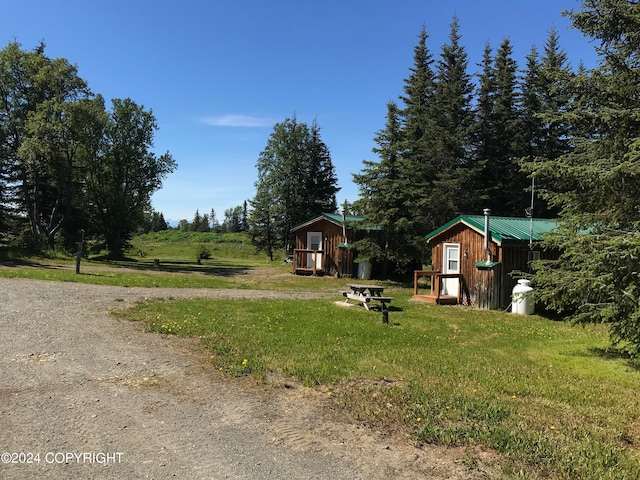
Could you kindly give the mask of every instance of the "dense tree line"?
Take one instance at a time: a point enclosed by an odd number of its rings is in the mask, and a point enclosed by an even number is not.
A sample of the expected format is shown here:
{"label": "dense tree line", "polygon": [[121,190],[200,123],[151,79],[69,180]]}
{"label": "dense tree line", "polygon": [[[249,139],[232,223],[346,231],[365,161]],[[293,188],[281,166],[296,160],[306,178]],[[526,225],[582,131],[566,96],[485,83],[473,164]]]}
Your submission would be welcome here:
{"label": "dense tree line", "polygon": [[197,209],[191,222],[186,219],[179,220],[178,230],[185,231],[208,232],[212,231],[220,233],[235,233],[249,231],[248,210],[248,202],[244,201],[242,205],[225,210],[223,223],[219,223],[216,217],[214,209],[211,209],[210,215],[206,213],[201,215]]}
{"label": "dense tree line", "polygon": [[[571,112],[578,94],[573,86],[577,73],[572,71],[555,29],[551,29],[541,57],[533,47],[523,70],[519,70],[510,41],[506,38],[495,52],[488,43],[475,78],[470,73],[468,56],[462,43],[458,21],[454,16],[449,37],[438,58],[434,59],[428,47],[428,35],[424,26],[420,32],[409,76],[404,81],[404,94],[399,97],[400,102],[388,102],[385,127],[375,135],[377,161],[365,160],[362,170],[353,176],[361,194],[354,206],[357,212],[365,216],[370,224],[383,227],[375,244],[368,240],[355,246],[361,253],[401,272],[408,272],[426,258],[424,235],[461,213],[481,212],[489,207],[494,215],[523,216],[530,205],[529,178],[521,166],[541,156],[552,160],[569,151],[571,131],[566,123],[550,116],[550,112]],[[554,215],[557,211],[538,200],[537,215]]]}
{"label": "dense tree line", "polygon": [[0,51],[0,230],[11,239],[34,248],[74,245],[79,230],[103,241],[110,255],[120,256],[130,236],[145,225],[145,216],[151,211],[150,195],[159,188],[166,175],[175,169],[176,164],[168,153],[158,157],[151,152],[154,133],[158,128],[153,113],[130,99],[114,99],[109,110],[102,96],[91,92],[86,82],[78,76],[76,67],[63,58],[51,59],[45,55],[45,46],[41,45],[32,51],[25,51],[15,41]]}
{"label": "dense tree line", "polygon": [[272,258],[275,250],[281,248],[289,250],[292,244],[291,230],[295,226],[324,212],[334,212],[337,208],[336,194],[338,190],[336,186],[337,180],[328,148],[320,136],[320,128],[315,121],[309,126],[293,116],[275,125],[265,148],[261,153],[257,162],[258,178],[256,182],[256,195],[250,203],[252,208],[248,220],[253,243]]}
{"label": "dense tree line", "polygon": [[[578,322],[609,322],[614,346],[637,358],[640,353],[640,211],[638,196],[640,187],[640,2],[628,0],[589,0],[582,3],[582,10],[565,12],[574,26],[593,42],[600,57],[598,68],[572,70],[553,27],[541,53],[533,46],[521,70],[514,61],[510,41],[505,39],[494,54],[487,44],[475,83],[467,73],[467,56],[460,42],[458,22],[454,17],[449,38],[436,63],[427,48],[428,35],[423,27],[414,51],[414,64],[405,82],[401,104],[389,102],[385,127],[375,135],[377,161],[365,161],[363,171],[353,176],[362,194],[354,207],[383,229],[379,241],[359,246],[369,255],[407,271],[420,256],[425,234],[460,213],[479,212],[487,206],[497,215],[513,216],[534,215],[558,218],[559,229],[548,236],[544,247],[559,249],[560,259],[536,262],[534,280],[538,298],[549,308],[567,315]],[[537,192],[535,211],[528,210],[533,183]]]}

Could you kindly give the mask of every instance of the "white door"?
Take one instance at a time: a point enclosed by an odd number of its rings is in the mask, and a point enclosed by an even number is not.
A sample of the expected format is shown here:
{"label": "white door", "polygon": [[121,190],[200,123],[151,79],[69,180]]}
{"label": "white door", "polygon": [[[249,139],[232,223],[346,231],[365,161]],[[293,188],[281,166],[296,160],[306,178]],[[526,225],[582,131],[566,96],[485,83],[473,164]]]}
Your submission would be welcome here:
{"label": "white door", "polygon": [[[443,247],[443,274],[460,274],[460,244],[449,244],[445,243]],[[459,290],[459,278],[442,278],[442,295],[458,296]]]}
{"label": "white door", "polygon": [[[322,232],[307,232],[307,250],[313,250],[315,251],[322,250]],[[315,268],[322,270],[322,253],[307,253],[307,268],[314,268],[314,255],[315,257]]]}

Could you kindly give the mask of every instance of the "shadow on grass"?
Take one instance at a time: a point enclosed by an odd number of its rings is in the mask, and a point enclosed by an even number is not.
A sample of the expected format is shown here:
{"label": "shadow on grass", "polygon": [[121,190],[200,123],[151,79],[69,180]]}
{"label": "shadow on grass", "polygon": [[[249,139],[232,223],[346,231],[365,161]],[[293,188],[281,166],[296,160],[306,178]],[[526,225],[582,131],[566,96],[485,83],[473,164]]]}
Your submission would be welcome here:
{"label": "shadow on grass", "polygon": [[57,270],[61,270],[68,269],[68,266],[56,264],[52,264],[44,263],[37,261],[26,260],[20,259],[0,259],[0,265],[4,267],[13,268],[21,268],[28,267],[46,269]]}
{"label": "shadow on grass", "polygon": [[147,259],[143,260],[127,257],[116,260],[105,257],[95,257],[90,260],[95,263],[99,263],[103,265],[133,269],[142,271],[176,273],[199,273],[204,275],[228,277],[245,274],[252,269],[250,267],[232,266],[220,262],[212,264],[210,263],[198,265],[188,261],[168,260],[160,260],[156,265],[153,259]]}
{"label": "shadow on grass", "polygon": [[[145,272],[188,273],[197,273],[209,276],[231,277],[245,274],[251,270],[251,267],[235,266],[222,263],[198,265],[185,261],[175,261],[167,260],[161,261],[158,265],[154,265],[153,260],[140,261],[136,259],[125,258],[118,260],[108,259],[104,257],[96,257],[84,260],[89,260],[92,264],[96,264],[108,267],[125,268]],[[34,268],[54,270],[67,270],[73,266],[69,264],[54,264],[46,263],[46,259],[41,260],[33,260],[0,258],[0,266],[11,268],[23,268],[27,267]],[[99,274],[90,274],[94,276],[102,276]],[[85,272],[80,272],[84,275],[90,275]]]}
{"label": "shadow on grass", "polygon": [[589,349],[590,354],[606,360],[625,360],[628,366],[636,370],[640,371],[640,359],[633,356],[626,350],[610,346],[605,348],[595,347]]}

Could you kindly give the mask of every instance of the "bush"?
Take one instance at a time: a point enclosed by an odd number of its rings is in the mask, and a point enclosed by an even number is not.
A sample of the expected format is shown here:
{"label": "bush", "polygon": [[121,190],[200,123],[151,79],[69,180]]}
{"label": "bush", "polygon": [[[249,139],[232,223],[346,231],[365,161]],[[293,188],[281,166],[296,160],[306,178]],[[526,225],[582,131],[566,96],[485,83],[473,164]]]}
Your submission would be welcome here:
{"label": "bush", "polygon": [[211,257],[211,252],[207,246],[202,244],[201,244],[196,247],[196,260],[199,265],[203,259],[210,259]]}

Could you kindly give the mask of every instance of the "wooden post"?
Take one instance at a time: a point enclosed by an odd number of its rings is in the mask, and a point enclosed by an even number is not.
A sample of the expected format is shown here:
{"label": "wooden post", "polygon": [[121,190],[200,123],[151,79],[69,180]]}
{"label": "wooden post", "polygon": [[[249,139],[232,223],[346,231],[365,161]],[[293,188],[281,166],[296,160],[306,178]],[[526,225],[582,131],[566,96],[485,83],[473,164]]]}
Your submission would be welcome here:
{"label": "wooden post", "polygon": [[76,269],[75,272],[76,274],[80,274],[80,269],[81,259],[83,254],[84,234],[85,233],[83,229],[79,230],[79,240],[77,243]]}

